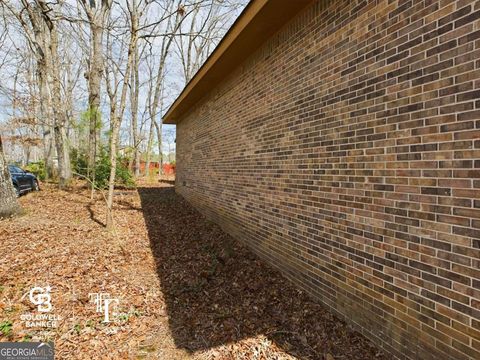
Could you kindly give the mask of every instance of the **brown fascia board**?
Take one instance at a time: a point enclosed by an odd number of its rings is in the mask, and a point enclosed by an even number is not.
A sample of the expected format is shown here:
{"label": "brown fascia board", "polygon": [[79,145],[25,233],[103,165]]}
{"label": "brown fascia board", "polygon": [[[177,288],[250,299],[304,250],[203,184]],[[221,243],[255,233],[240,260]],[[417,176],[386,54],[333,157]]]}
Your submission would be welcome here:
{"label": "brown fascia board", "polygon": [[313,0],[252,0],[244,10],[210,56],[171,106],[165,115],[163,120],[164,124],[176,124],[184,113],[193,106],[207,93],[214,88],[230,73],[244,61],[269,38]]}

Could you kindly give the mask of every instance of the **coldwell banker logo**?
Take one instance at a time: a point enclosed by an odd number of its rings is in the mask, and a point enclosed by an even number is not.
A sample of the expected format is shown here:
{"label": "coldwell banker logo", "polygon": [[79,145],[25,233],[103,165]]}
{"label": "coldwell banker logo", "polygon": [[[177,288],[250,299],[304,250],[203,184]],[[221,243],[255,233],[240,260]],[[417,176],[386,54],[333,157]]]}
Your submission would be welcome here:
{"label": "coldwell banker logo", "polygon": [[45,287],[47,288],[36,287],[32,288],[29,293],[29,298],[32,303],[38,306],[38,311],[41,312],[48,312],[52,309],[50,292],[51,290],[50,286]]}
{"label": "coldwell banker logo", "polygon": [[54,360],[54,343],[25,342],[20,342],[16,343],[12,342],[5,342],[0,344],[0,360]]}
{"label": "coldwell banker logo", "polygon": [[61,316],[50,313],[52,309],[51,286],[41,287],[35,286],[26,294],[21,299],[25,298],[27,294],[30,302],[37,306],[38,313],[26,313],[21,315],[21,320],[25,322],[25,327],[30,328],[56,328],[61,318]]}

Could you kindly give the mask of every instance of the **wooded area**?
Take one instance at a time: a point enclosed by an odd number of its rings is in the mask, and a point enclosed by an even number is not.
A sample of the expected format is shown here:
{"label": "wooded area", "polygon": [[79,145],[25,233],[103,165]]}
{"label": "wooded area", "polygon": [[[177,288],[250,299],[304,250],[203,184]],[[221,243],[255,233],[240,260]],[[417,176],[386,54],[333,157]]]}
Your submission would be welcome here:
{"label": "wooded area", "polygon": [[[0,2],[0,72],[3,80],[0,86],[0,128],[7,162],[15,162],[25,166],[33,163],[43,179],[57,181],[60,188],[66,187],[74,176],[88,179],[93,193],[96,188],[109,189],[106,201],[108,209],[112,208],[113,190],[116,183],[127,185],[142,175],[150,176],[150,162],[157,161],[160,173],[165,156],[174,161],[175,130],[162,127],[162,115],[212,51],[245,4],[247,0],[71,0],[67,1],[23,0],[7,0]],[[8,173],[5,173],[4,188],[9,187]],[[145,162],[145,173],[141,174],[139,165]],[[111,211],[107,224],[111,226]]]}

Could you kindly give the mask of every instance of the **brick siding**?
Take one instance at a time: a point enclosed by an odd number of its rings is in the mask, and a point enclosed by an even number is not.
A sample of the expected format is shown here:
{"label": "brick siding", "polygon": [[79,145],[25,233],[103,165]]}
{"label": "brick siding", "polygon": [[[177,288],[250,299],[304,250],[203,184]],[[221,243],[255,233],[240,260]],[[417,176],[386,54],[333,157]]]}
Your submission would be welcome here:
{"label": "brick siding", "polygon": [[177,128],[177,191],[202,212],[234,236],[244,241],[259,255],[389,353],[401,359],[480,359],[480,1],[453,0],[319,1],[301,12],[180,119]]}

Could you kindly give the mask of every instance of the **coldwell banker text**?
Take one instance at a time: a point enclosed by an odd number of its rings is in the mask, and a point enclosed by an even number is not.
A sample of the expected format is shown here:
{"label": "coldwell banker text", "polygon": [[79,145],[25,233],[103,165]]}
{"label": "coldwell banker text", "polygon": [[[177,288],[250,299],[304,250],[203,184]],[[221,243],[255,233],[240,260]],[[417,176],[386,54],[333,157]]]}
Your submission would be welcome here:
{"label": "coldwell banker text", "polygon": [[37,327],[50,328],[54,328],[58,327],[58,323],[61,319],[60,315],[50,314],[34,314],[29,313],[21,315],[21,320],[25,322],[25,326],[28,328]]}

